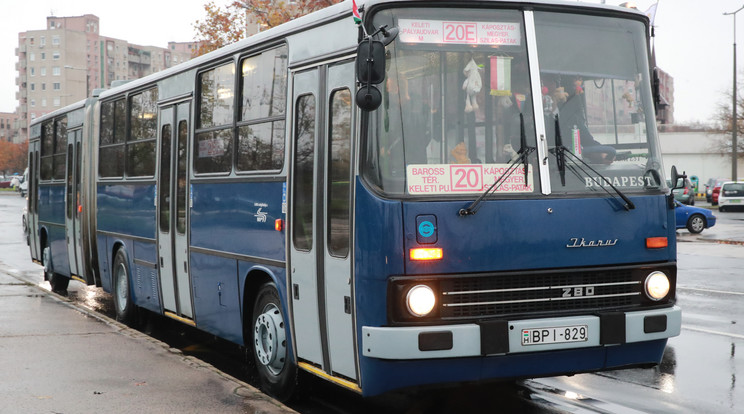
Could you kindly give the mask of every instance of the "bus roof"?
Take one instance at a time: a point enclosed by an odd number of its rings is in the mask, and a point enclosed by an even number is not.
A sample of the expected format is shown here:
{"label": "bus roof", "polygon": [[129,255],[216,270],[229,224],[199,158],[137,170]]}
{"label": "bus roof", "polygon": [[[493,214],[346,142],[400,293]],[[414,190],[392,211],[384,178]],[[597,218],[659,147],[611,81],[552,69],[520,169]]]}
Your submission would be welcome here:
{"label": "bus roof", "polygon": [[[219,60],[258,46],[271,43],[293,34],[309,30],[325,23],[347,19],[349,27],[353,28],[354,24],[351,18],[352,12],[352,0],[347,0],[309,14],[259,33],[224,47],[162,71],[101,92],[100,99],[105,99],[129,90],[134,90],[176,74],[198,68],[207,63]],[[541,5],[559,8],[564,7],[575,9],[582,8],[635,14],[639,17],[648,19],[643,13],[637,10],[614,6],[590,3],[565,1],[561,0],[486,0],[472,3],[481,6],[487,2],[512,4],[516,6]],[[402,3],[410,4],[418,2],[425,3],[447,3],[451,4],[451,0],[357,0],[358,7],[362,10],[389,4]],[[353,51],[357,44],[357,37],[349,40],[348,51]],[[292,61],[290,56],[289,67],[297,63]],[[342,49],[335,52],[343,52]]]}

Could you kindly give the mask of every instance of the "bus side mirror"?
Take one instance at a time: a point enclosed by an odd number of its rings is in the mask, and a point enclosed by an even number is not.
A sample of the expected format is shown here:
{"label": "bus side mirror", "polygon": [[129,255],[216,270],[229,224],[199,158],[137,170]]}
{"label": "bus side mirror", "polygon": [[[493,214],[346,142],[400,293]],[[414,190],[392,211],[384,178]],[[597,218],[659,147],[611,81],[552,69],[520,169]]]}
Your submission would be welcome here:
{"label": "bus side mirror", "polygon": [[[686,173],[679,174],[676,168],[677,167],[673,165],[671,168],[671,173],[672,189],[675,189],[684,187],[684,181],[687,177]],[[681,178],[682,180],[682,184],[680,187],[679,182]]]}
{"label": "bus side mirror", "polygon": [[357,79],[361,85],[356,96],[357,106],[366,111],[371,111],[376,109],[382,104],[382,95],[375,85],[382,83],[385,77],[385,46],[381,41],[367,39],[358,44],[356,66]]}

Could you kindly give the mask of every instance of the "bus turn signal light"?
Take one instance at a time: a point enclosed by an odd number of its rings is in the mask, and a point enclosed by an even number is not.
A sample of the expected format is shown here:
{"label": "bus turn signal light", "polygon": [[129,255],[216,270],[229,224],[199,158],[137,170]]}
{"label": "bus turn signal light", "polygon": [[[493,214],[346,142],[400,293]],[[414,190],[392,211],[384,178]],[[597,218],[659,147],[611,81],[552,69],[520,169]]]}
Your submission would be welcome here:
{"label": "bus turn signal light", "polygon": [[668,247],[668,241],[667,237],[649,237],[651,238],[646,238],[646,247],[652,249],[664,248]]}
{"label": "bus turn signal light", "polygon": [[437,260],[442,259],[443,255],[443,250],[440,248],[416,248],[410,250],[410,260],[415,261],[420,261]]}
{"label": "bus turn signal light", "polygon": [[281,219],[276,219],[275,222],[275,230],[278,231],[282,231],[283,229],[283,220]]}

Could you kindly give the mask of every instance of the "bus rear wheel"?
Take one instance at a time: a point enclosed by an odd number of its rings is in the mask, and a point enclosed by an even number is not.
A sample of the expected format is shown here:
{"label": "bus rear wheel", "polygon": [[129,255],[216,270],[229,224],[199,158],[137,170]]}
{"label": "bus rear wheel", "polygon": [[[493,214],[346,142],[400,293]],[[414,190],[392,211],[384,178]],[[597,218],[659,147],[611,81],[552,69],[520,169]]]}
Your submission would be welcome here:
{"label": "bus rear wheel", "polygon": [[288,401],[294,394],[297,381],[297,366],[290,358],[288,350],[289,342],[287,338],[286,319],[281,309],[281,302],[275,285],[270,282],[262,285],[259,290],[255,301],[251,321],[251,342],[248,346],[251,348],[263,390],[280,401]]}
{"label": "bus rear wheel", "polygon": [[42,262],[44,269],[44,279],[50,283],[51,289],[53,292],[61,294],[66,294],[70,279],[54,272],[54,268],[52,259],[51,248],[50,246],[46,246],[42,253]]}
{"label": "bus rear wheel", "polygon": [[116,254],[114,261],[113,272],[113,296],[116,315],[116,320],[129,325],[134,321],[135,311],[135,306],[131,297],[130,282],[130,273],[127,255],[124,249],[119,249]]}

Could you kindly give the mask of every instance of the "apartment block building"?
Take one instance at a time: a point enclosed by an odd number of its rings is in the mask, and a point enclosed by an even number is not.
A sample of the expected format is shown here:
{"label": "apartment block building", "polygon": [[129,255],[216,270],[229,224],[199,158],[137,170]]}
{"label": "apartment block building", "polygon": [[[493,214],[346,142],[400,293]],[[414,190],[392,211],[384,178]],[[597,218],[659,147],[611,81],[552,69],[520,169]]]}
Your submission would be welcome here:
{"label": "apartment block building", "polygon": [[[18,134],[21,140],[27,139],[29,123],[36,118],[90,96],[96,88],[109,88],[114,80],[133,80],[168,68],[191,58],[191,48],[184,46],[176,48],[134,45],[125,40],[100,35],[100,19],[95,15],[87,14],[82,16],[65,17],[47,16],[46,28],[19,33],[16,54],[18,60],[16,66],[18,73],[16,80],[18,90],[16,97],[19,102],[18,113]],[[172,43],[180,45],[189,43]]]}
{"label": "apartment block building", "polygon": [[0,141],[19,143],[21,142],[17,135],[18,124],[17,120],[18,118],[16,113],[0,112]]}

